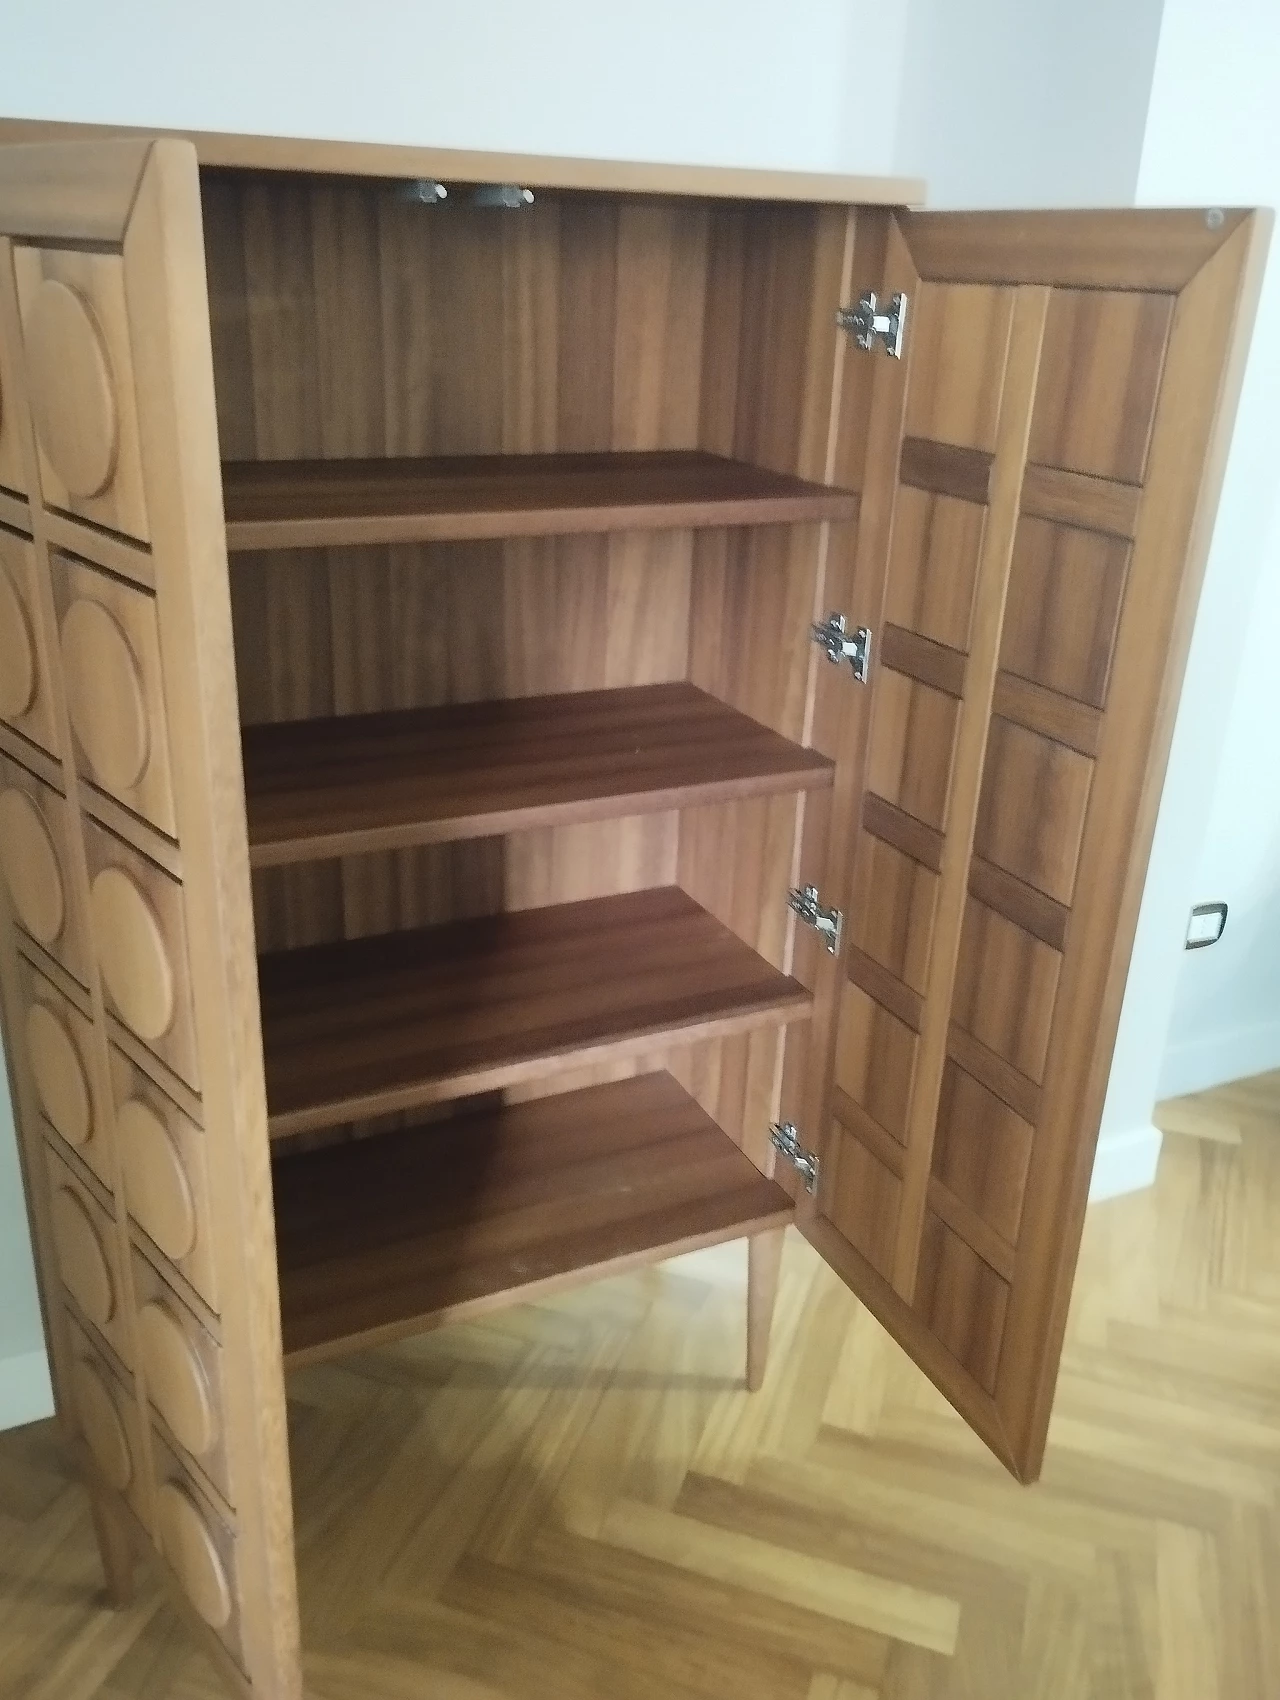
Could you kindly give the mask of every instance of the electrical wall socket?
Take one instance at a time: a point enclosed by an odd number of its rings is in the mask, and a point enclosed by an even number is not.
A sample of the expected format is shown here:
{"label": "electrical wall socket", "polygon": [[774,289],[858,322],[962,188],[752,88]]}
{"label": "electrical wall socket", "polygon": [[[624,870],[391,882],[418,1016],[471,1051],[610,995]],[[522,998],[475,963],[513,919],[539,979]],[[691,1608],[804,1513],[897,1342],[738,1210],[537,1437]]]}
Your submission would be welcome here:
{"label": "electrical wall socket", "polygon": [[1189,950],[1203,948],[1216,943],[1221,937],[1225,929],[1228,907],[1223,901],[1196,905],[1191,912],[1186,935],[1185,948]]}

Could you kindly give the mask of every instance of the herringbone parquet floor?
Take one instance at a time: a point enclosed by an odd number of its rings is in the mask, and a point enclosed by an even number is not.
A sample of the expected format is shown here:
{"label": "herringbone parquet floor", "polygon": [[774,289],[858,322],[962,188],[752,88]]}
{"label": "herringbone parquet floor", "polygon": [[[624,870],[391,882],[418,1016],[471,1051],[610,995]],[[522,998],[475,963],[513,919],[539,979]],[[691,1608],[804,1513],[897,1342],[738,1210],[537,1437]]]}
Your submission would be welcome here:
{"label": "herringbone parquet floor", "polygon": [[[1280,1680],[1280,1074],[1164,1107],[1169,1133],[1155,1191],[1091,1210],[1044,1479],[1035,1490],[1015,1486],[800,1240],[789,1244],[767,1387],[753,1398],[740,1391],[744,1252],[736,1246],[296,1376],[291,1383],[296,1497],[310,1691],[315,1700],[1100,1700],[1277,1700]],[[0,1438],[0,1692],[30,1700],[217,1700],[221,1688],[155,1591],[120,1615],[105,1610],[85,1499],[67,1479],[47,1424]]]}

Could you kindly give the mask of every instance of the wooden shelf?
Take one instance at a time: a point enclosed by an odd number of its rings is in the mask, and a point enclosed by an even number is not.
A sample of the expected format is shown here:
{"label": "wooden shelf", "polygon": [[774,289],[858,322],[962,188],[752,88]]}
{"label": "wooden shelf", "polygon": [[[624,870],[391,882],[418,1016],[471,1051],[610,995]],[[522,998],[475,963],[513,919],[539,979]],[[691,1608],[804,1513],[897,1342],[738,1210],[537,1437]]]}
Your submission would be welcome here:
{"label": "wooden shelf", "polygon": [[442,457],[421,459],[230,462],[222,466],[227,543],[235,551],[475,539],[621,530],[766,524],[854,518],[858,507],[857,494],[700,451]]}
{"label": "wooden shelf", "polygon": [[243,737],[251,863],[264,866],[504,833],[528,827],[625,815],[831,785],[834,764],[816,752],[798,746],[693,686],[683,682],[248,727]]}
{"label": "wooden shelf", "polygon": [[678,888],[668,887],[272,954],[259,961],[270,1132],[277,1137],[498,1088],[570,1067],[793,1020],[808,1015],[812,997],[803,985],[771,966]]}
{"label": "wooden shelf", "polygon": [[275,1166],[275,1207],[285,1355],[290,1363],[311,1362],[669,1255],[784,1224],[795,1210],[788,1193],[761,1173],[670,1076],[660,1073],[467,1115],[406,1131],[280,1159]]}

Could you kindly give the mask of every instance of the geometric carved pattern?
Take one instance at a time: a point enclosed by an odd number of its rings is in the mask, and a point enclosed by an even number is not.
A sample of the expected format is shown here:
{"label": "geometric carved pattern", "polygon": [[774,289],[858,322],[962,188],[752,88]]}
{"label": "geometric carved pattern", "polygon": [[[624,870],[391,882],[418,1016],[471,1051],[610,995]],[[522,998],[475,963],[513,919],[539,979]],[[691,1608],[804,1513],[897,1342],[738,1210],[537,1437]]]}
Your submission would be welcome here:
{"label": "geometric carved pattern", "polygon": [[0,715],[28,739],[52,754],[59,750],[54,680],[49,657],[37,554],[33,543],[0,526]]}
{"label": "geometric carved pattern", "polygon": [[908,1112],[918,1043],[917,1035],[897,1017],[852,982],[845,984],[841,993],[835,1076],[836,1084],[894,1139],[905,1144]]}
{"label": "geometric carved pattern", "polygon": [[145,895],[128,872],[110,865],[94,876],[90,899],[94,936],[105,987],[126,1023],[141,1037],[155,1042],[169,1030],[174,1014],[174,976],[161,924]]}
{"label": "geometric carved pattern", "polygon": [[924,993],[929,957],[938,884],[938,874],[869,832],[865,833],[856,863],[847,925],[851,942],[918,994]]}
{"label": "geometric carved pattern", "polygon": [[54,835],[29,791],[12,787],[0,793],[0,866],[18,922],[38,942],[51,948],[62,933],[66,912],[66,892]]}
{"label": "geometric carved pattern", "polygon": [[153,1297],[140,1306],[138,1314],[139,1349],[150,1397],[175,1437],[188,1452],[198,1457],[210,1451],[218,1437],[218,1417],[198,1352],[189,1341],[187,1329],[169,1302]]}
{"label": "geometric carved pattern", "polygon": [[197,1240],[197,1219],[190,1184],[178,1147],[158,1113],[139,1097],[130,1097],[116,1110],[116,1131],[128,1208],[161,1251],[175,1264],[189,1256]]}
{"label": "geometric carved pattern", "polygon": [[1144,479],[1157,393],[1173,314],[1174,296],[1124,291],[1056,289],[1050,297],[1029,446],[1029,461],[1133,484]]}
{"label": "geometric carved pattern", "polygon": [[1093,768],[1092,762],[1080,754],[998,716],[991,721],[973,851],[1065,905],[1071,903]]}
{"label": "geometric carved pattern", "polygon": [[[1123,872],[1137,853],[1144,763],[1159,766],[1155,708],[1192,528],[1190,456],[1207,456],[1216,380],[1200,331],[1175,331],[1175,293],[1151,293],[1149,256],[1110,254],[1110,225],[1045,218],[1041,245],[1018,218],[903,217],[891,285],[914,294],[892,521],[863,506],[886,580],[863,798],[848,890],[848,983],[841,986],[824,1183],[812,1236],[856,1289],[1013,1469],[1034,1478],[1045,1436],[1056,1339],[1086,1171],[1077,1148],[1096,1128],[1098,1063],[1109,1042],[1101,989],[1127,945]],[[1244,245],[1214,261],[1217,288],[1239,288]],[[1162,425],[1158,405],[1174,348],[1179,386]],[[1226,311],[1215,323],[1220,358],[1230,334]],[[1108,724],[1123,689],[1125,728]]]}
{"label": "geometric carved pattern", "polygon": [[172,788],[155,597],[64,553],[53,555],[54,593],[60,616],[61,647],[70,719],[83,775],[172,838],[177,836]]}
{"label": "geometric carved pattern", "polygon": [[144,494],[122,259],[118,255],[25,247],[14,250],[14,260],[43,497],[47,506],[81,516],[117,532],[145,540],[150,536]]}
{"label": "geometric carved pattern", "polygon": [[36,286],[28,303],[24,329],[25,352],[34,423],[40,448],[70,495],[84,500],[100,494],[112,476],[118,447],[119,426],[115,384],[102,334],[88,301],[78,291],[55,279],[46,278]]}
{"label": "geometric carved pattern", "polygon": [[232,1597],[226,1566],[205,1514],[186,1486],[167,1480],[158,1488],[157,1503],[161,1549],[174,1568],[191,1602],[203,1620],[217,1631],[226,1628],[232,1618]]}
{"label": "geometric carved pattern", "polygon": [[72,1036],[68,1024],[82,1020],[69,1004],[59,1009],[54,1002],[56,994],[49,993],[47,1001],[33,1002],[26,1013],[25,1029],[28,1057],[41,1105],[49,1121],[73,1147],[83,1147],[94,1133],[94,1105],[81,1046]]}
{"label": "geometric carved pattern", "polygon": [[1127,540],[1053,524],[1024,516],[1017,525],[1000,655],[1002,668],[1074,699],[1102,709],[1104,705],[1130,550]]}
{"label": "geometric carved pattern", "polygon": [[967,901],[957,960],[952,1009],[953,1020],[1032,1081],[1042,1081],[1062,958],[1061,954],[1000,913],[970,896]]}
{"label": "geometric carved pattern", "polygon": [[836,1122],[835,1137],[827,1146],[834,1157],[835,1175],[827,1184],[829,1198],[823,1207],[839,1229],[885,1280],[891,1279],[897,1232],[902,1183],[895,1173],[866,1147],[853,1131]]}
{"label": "geometric carved pattern", "polygon": [[912,381],[909,387],[905,436],[985,451],[994,450],[1011,323],[1013,291],[981,285],[947,286],[924,282],[912,304]]}
{"label": "geometric carved pattern", "polygon": [[973,1208],[1010,1246],[1016,1246],[1034,1129],[1013,1110],[949,1058],[945,1066],[933,1152],[933,1173],[955,1195]]}
{"label": "geometric carved pattern", "polygon": [[120,1351],[123,1338],[121,1307],[122,1291],[112,1252],[111,1222],[99,1204],[64,1164],[54,1158],[51,1148],[45,1148],[51,1188],[51,1216],[54,1247],[62,1280],[84,1316]]}
{"label": "geometric carved pattern", "polygon": [[126,1207],[137,1227],[211,1308],[217,1311],[217,1290],[203,1132],[114,1045],[110,1046],[109,1061],[115,1107],[114,1121]]}
{"label": "geometric carved pattern", "polygon": [[118,1398],[107,1373],[94,1358],[87,1355],[75,1358],[73,1391],[81,1426],[91,1450],[109,1486],[122,1494],[129,1487],[134,1475],[135,1465]]}
{"label": "geometric carved pattern", "polygon": [[967,652],[969,645],[977,565],[986,515],[985,506],[903,485],[900,489],[893,534],[885,612],[885,620],[954,649]]}
{"label": "geometric carved pattern", "polygon": [[28,550],[30,546],[0,530],[0,716],[15,722],[27,713],[35,698],[38,682],[38,668],[34,635],[27,613],[21,582],[14,569],[19,563],[6,561],[6,553],[12,558],[20,549]]}
{"label": "geometric carved pattern", "polygon": [[958,707],[953,697],[884,667],[878,675],[879,694],[872,728],[867,777],[868,790],[938,831],[945,831]]}
{"label": "geometric carved pattern", "polygon": [[988,1393],[994,1390],[1010,1286],[984,1260],[931,1210],[925,1216],[913,1306],[933,1335]]}
{"label": "geometric carved pattern", "polygon": [[90,906],[94,942],[109,1007],[193,1088],[198,1088],[198,1068],[190,986],[182,885],[131,847],[86,818],[84,829],[90,879]]}

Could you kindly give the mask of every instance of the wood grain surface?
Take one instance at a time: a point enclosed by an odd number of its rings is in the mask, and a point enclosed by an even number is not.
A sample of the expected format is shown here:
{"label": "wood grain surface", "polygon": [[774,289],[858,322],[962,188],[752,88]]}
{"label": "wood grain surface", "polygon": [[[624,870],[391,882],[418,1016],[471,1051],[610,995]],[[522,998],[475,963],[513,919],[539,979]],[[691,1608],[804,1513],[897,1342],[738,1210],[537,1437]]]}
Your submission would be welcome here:
{"label": "wood grain surface", "polygon": [[271,1131],[280,1136],[496,1088],[609,1057],[629,1056],[668,1044],[786,1023],[806,1015],[810,996],[802,985],[768,964],[678,888],[669,887],[267,955],[259,964]]}
{"label": "wood grain surface", "polygon": [[[551,189],[603,191],[615,194],[720,197],[730,200],[907,205],[924,200],[924,183],[914,177],[806,172],[548,156],[360,142],[94,124],[9,117],[0,119],[0,143],[31,143],[137,137],[140,149],[154,137],[180,135],[194,144],[203,167],[394,179],[442,179],[461,187],[513,182]],[[31,195],[20,204],[49,215],[48,196]],[[82,196],[82,204],[97,213],[94,197]]]}
{"label": "wood grain surface", "polygon": [[[436,1692],[487,1700],[599,1700],[604,1693],[692,1700],[1252,1700],[1280,1690],[1280,1523],[1274,1497],[1280,1264],[1280,1075],[1156,1107],[1167,1133],[1154,1188],[1089,1209],[1042,1485],[1030,1492],[1011,1480],[916,1366],[800,1238],[787,1235],[770,1362],[760,1394],[742,1383],[743,1249],[730,1244],[289,1376],[307,1688],[316,1694],[394,1700]],[[34,1700],[117,1700],[146,1694],[216,1700],[220,1685],[159,1588],[147,1583],[124,1612],[104,1610],[90,1511],[50,1423],[0,1434],[0,1501],[8,1585],[0,1642],[6,1684]]]}
{"label": "wood grain surface", "polygon": [[[314,1361],[541,1294],[636,1263],[778,1226],[794,1213],[789,1196],[762,1175],[668,1074],[656,1073],[521,1104],[476,1110],[378,1139],[279,1159],[274,1176],[286,1359],[293,1363]],[[761,1320],[761,1345],[768,1334],[767,1317]]]}
{"label": "wood grain surface", "polygon": [[673,683],[249,727],[244,733],[245,771],[251,862],[259,867],[351,853],[478,837],[564,822],[594,819],[830,785],[832,764],[687,684]]}
{"label": "wood grain surface", "polygon": [[383,460],[243,461],[223,465],[228,547],[234,551],[382,543],[465,540],[600,531],[777,523],[856,516],[856,495],[699,450],[592,454],[467,456]]}

